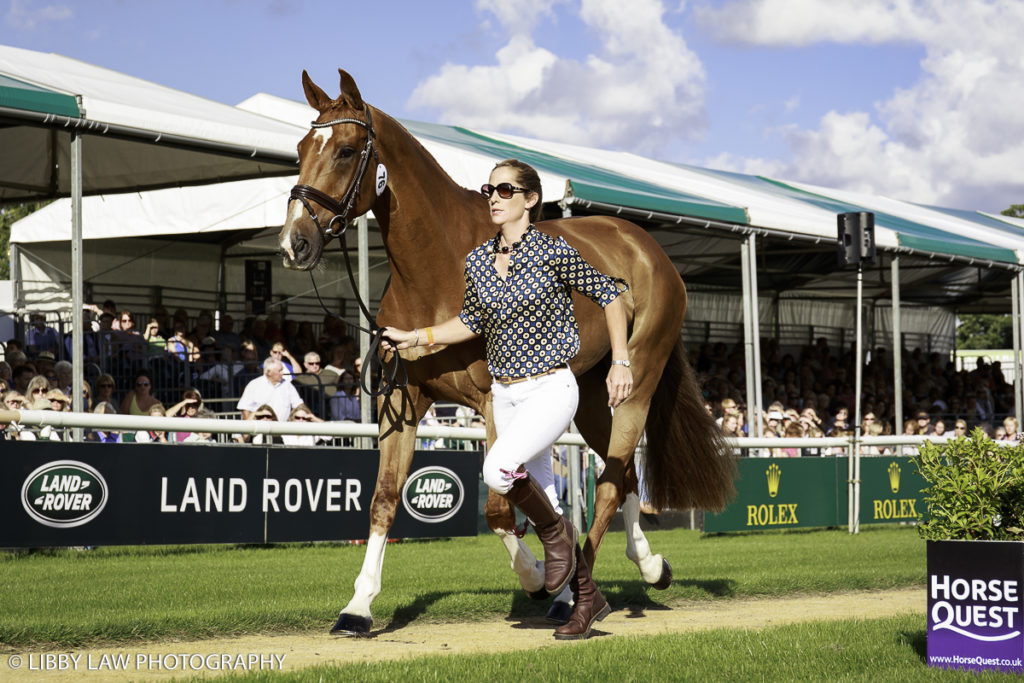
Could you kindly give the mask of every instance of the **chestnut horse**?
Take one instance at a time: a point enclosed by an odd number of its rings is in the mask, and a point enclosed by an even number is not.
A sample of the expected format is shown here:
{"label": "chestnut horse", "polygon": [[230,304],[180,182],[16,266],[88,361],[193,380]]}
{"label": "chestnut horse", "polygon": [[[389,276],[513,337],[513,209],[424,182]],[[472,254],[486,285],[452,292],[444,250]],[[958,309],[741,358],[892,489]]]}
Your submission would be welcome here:
{"label": "chestnut horse", "polygon": [[[720,510],[732,494],[735,465],[703,403],[680,340],[687,295],[681,277],[657,242],[637,225],[616,218],[595,216],[544,221],[537,229],[566,239],[595,268],[630,284],[624,298],[629,324],[628,348],[634,377],[634,393],[611,414],[604,381],[610,364],[610,344],[603,313],[595,303],[574,293],[582,349],[569,365],[578,378],[580,399],[575,421],[582,437],[607,463],[597,487],[594,516],[583,551],[591,565],[615,511],[622,505],[627,525],[627,553],[648,583],[665,589],[671,581],[671,566],[659,555],[653,555],[639,527],[633,452],[646,429],[644,476],[650,502],[659,509],[696,507]],[[310,269],[318,263],[327,242],[350,219],[373,209],[390,263],[392,278],[381,300],[378,323],[411,330],[437,324],[458,314],[463,303],[465,256],[495,234],[483,196],[457,185],[412,135],[394,119],[364,102],[352,77],[340,69],[340,96],[332,99],[303,72],[302,81],[307,101],[320,115],[298,145],[300,175],[279,240],[287,268]],[[471,406],[486,419],[488,443],[494,442],[489,376],[481,339],[452,346],[418,347],[401,352],[409,374],[406,387],[378,399],[380,466],[370,510],[370,528],[363,565],[352,597],[331,632],[365,635],[372,625],[371,604],[380,591],[384,548],[413,456],[417,424],[436,400]],[[489,526],[505,543],[521,584],[531,597],[545,598],[543,565],[513,531],[515,513],[504,498],[491,491],[484,510]]]}

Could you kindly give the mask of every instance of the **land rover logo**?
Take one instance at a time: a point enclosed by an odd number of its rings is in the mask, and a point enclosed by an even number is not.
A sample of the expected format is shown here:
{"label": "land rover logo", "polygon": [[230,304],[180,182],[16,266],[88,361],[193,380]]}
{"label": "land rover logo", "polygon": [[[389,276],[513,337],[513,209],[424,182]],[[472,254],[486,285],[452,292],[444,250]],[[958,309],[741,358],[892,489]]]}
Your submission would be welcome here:
{"label": "land rover logo", "polygon": [[424,522],[433,523],[443,522],[456,514],[462,505],[464,498],[464,490],[460,479],[455,473],[445,467],[433,466],[418,470],[408,478],[402,492],[402,502],[407,511],[416,519]]}
{"label": "land rover logo", "polygon": [[26,478],[22,488],[22,504],[28,514],[37,521],[47,526],[58,528],[68,528],[83,525],[99,515],[107,501],[108,493],[107,484],[99,472],[85,463],[67,460],[49,462],[35,470]]}

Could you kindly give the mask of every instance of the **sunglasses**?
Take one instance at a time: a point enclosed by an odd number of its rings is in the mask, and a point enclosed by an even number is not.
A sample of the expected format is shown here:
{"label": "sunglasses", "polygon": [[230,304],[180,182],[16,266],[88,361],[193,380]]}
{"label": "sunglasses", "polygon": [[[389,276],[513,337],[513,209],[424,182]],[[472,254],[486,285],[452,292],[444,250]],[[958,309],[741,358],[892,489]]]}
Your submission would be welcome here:
{"label": "sunglasses", "polygon": [[481,195],[489,199],[496,191],[501,199],[511,199],[515,193],[525,193],[530,191],[526,188],[514,186],[510,183],[500,183],[496,186],[489,184],[484,184],[480,189]]}
{"label": "sunglasses", "polygon": [[312,418],[307,416],[297,416],[294,418],[298,421],[311,421]]}
{"label": "sunglasses", "polygon": [[261,415],[257,415],[256,418],[260,420],[274,420],[273,416],[262,414]]}
{"label": "sunglasses", "polygon": [[138,382],[137,381],[136,386],[150,386],[150,382]]}

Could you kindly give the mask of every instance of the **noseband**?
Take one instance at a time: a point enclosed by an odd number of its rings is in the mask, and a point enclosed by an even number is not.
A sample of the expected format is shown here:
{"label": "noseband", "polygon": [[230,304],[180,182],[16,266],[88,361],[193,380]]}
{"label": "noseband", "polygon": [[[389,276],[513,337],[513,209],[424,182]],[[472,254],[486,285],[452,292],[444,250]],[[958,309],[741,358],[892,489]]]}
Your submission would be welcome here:
{"label": "noseband", "polygon": [[[366,172],[371,154],[379,165],[379,155],[374,145],[375,133],[373,127],[371,109],[365,105],[366,121],[352,118],[343,118],[319,123],[315,121],[311,123],[312,128],[323,128],[346,123],[360,125],[368,131],[366,142],[360,155],[359,165],[351,183],[340,202],[335,201],[332,197],[311,186],[298,184],[292,188],[289,200],[300,200],[320,232],[327,239],[343,234],[347,226],[347,216],[360,192],[360,187]],[[334,214],[325,229],[321,224],[315,211],[311,205],[310,199]],[[334,227],[337,222],[340,227]]]}

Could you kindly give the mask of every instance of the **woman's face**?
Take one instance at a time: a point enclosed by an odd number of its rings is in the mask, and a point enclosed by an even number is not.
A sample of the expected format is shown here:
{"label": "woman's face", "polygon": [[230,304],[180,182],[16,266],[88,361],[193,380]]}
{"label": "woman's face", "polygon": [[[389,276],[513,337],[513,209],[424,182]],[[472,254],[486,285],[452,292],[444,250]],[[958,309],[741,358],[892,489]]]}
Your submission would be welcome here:
{"label": "woman's face", "polygon": [[143,376],[136,378],[135,387],[135,391],[138,393],[146,394],[150,392],[151,386],[150,378]]}
{"label": "woman's face", "polygon": [[[488,200],[489,209],[492,223],[498,226],[515,223],[523,220],[525,215],[528,222],[529,209],[536,203],[536,195],[523,192],[515,192],[509,199],[503,199],[496,190]],[[515,169],[503,166],[493,170],[489,178],[489,185],[497,186],[503,183],[508,183],[515,187],[521,187]]]}

